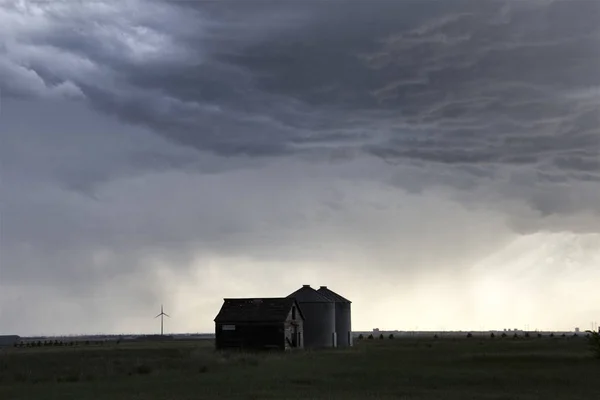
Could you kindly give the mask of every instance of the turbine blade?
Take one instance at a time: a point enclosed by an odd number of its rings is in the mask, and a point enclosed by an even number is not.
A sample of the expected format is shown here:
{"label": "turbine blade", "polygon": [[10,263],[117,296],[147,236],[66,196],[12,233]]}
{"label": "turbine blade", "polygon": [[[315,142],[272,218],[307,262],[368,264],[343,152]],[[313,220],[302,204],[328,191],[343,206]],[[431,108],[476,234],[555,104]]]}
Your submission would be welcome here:
{"label": "turbine blade", "polygon": [[164,315],[170,318],[170,316],[168,314],[164,313]]}
{"label": "turbine blade", "polygon": [[162,315],[160,314],[159,314],[153,318],[157,318]]}

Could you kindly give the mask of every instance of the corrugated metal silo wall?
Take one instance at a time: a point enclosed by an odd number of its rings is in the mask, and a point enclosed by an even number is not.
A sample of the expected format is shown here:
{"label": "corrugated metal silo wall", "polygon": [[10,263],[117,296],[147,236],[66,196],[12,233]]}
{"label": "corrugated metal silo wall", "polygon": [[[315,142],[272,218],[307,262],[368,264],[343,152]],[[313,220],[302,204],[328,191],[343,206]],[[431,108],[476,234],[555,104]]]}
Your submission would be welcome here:
{"label": "corrugated metal silo wall", "polygon": [[311,302],[301,303],[300,301],[299,305],[305,318],[304,325],[304,344],[305,348],[315,348],[334,347],[335,323],[335,302]]}
{"label": "corrugated metal silo wall", "polygon": [[351,303],[347,302],[336,302],[335,305],[336,310],[335,315],[335,326],[337,334],[337,343],[339,347],[345,347],[352,346],[351,319]]}

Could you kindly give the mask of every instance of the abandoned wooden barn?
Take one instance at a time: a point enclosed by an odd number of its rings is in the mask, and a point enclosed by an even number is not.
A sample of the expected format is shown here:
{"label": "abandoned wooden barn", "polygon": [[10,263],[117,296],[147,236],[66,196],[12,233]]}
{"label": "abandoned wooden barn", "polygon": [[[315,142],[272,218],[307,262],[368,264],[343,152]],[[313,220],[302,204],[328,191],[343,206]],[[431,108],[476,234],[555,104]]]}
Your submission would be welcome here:
{"label": "abandoned wooden barn", "polygon": [[304,318],[295,298],[244,298],[230,299],[226,298],[218,314],[214,320],[215,324],[216,348],[221,349],[235,348],[250,349],[272,349],[287,350],[295,348],[303,348],[303,330]]}

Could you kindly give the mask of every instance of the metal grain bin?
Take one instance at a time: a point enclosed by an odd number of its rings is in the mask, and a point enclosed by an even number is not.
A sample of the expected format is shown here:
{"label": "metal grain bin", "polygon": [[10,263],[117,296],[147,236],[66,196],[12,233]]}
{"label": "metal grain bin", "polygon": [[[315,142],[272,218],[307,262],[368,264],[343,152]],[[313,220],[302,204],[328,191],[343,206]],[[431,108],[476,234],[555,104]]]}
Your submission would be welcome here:
{"label": "metal grain bin", "polygon": [[347,347],[352,346],[351,315],[351,301],[332,291],[325,286],[322,286],[316,291],[331,300],[335,302],[335,328],[337,336],[337,346],[342,347]]}
{"label": "metal grain bin", "polygon": [[303,287],[288,296],[296,299],[305,318],[304,325],[304,348],[313,348],[336,347],[335,318],[335,302],[320,294],[308,285],[303,285]]}

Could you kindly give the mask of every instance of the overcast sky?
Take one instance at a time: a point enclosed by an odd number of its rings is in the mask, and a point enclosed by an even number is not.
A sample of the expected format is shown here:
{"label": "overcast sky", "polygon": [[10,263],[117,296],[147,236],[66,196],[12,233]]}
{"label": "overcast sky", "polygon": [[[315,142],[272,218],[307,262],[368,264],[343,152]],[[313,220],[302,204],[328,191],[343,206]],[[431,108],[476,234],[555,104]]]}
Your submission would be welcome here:
{"label": "overcast sky", "polygon": [[326,285],[353,301],[353,329],[500,329],[504,328],[587,329],[600,317],[600,2],[593,0],[287,1],[264,0],[215,2],[144,0],[0,1],[0,214],[0,333],[39,334],[157,332],[160,303],[173,318],[165,322],[167,332],[210,332],[223,298],[285,296],[304,284]]}

